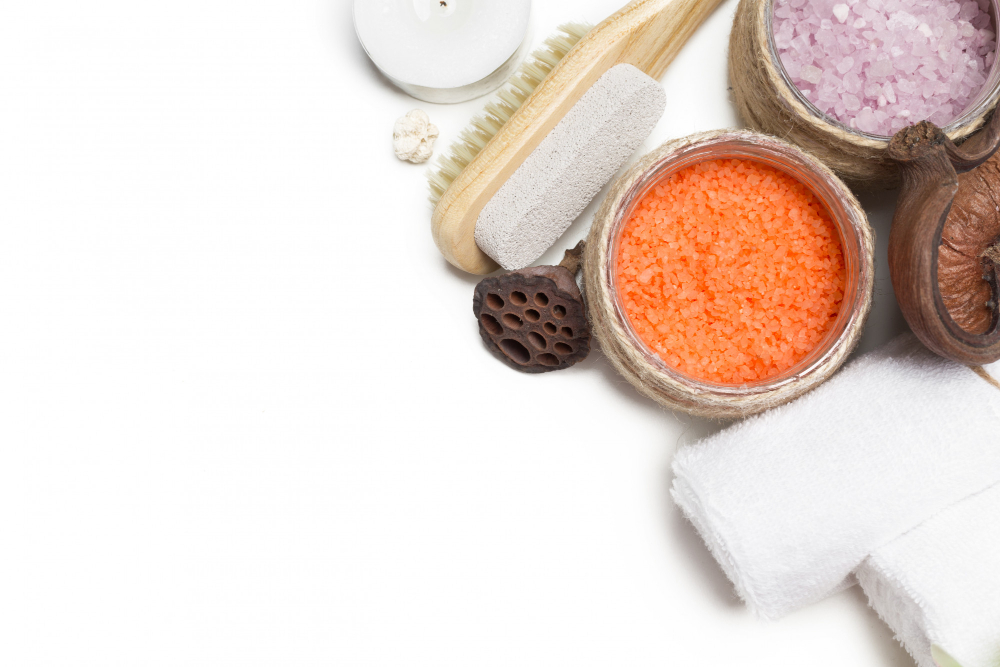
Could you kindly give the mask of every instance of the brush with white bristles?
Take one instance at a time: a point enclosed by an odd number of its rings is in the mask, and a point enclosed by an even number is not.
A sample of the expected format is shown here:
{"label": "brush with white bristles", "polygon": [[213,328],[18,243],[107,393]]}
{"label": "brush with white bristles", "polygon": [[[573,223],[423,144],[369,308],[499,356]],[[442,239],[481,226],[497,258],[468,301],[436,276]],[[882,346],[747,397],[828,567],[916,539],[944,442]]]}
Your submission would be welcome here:
{"label": "brush with white bristles", "polygon": [[504,86],[494,93],[494,99],[487,103],[482,112],[471,119],[469,126],[461,131],[458,138],[449,148],[449,154],[439,158],[437,165],[428,175],[431,203],[436,206],[441,197],[455,179],[482,150],[566,54],[592,29],[592,25],[580,23],[567,23],[558,27],[557,32],[544,41],[542,46],[531,54]]}
{"label": "brush with white bristles", "polygon": [[654,128],[664,109],[665,95],[656,81],[688,38],[722,0],[635,0],[595,28],[580,24],[565,24],[531,57],[472,122],[428,176],[434,210],[431,224],[435,241],[448,262],[470,273],[487,274],[499,267],[518,269],[530,264],[552,245]]}

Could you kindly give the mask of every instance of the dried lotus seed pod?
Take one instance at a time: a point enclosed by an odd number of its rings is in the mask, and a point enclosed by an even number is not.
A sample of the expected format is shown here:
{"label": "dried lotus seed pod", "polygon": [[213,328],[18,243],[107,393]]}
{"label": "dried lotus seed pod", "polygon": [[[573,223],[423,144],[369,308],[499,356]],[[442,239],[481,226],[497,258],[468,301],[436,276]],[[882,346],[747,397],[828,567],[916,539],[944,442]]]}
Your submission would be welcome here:
{"label": "dried lotus seed pod", "polygon": [[517,370],[538,373],[569,368],[589,355],[591,334],[584,303],[575,278],[582,254],[583,242],[567,252],[561,265],[527,268],[484,279],[477,285],[474,296],[473,311],[479,323],[480,333],[488,349],[503,362]]}

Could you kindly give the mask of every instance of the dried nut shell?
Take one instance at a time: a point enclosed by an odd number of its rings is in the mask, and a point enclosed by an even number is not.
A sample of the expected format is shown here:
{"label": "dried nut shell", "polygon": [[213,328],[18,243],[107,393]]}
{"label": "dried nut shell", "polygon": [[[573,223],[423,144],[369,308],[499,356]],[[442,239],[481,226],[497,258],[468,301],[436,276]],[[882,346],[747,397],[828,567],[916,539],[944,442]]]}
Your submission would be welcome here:
{"label": "dried nut shell", "polygon": [[938,254],[938,279],[941,295],[949,314],[958,326],[969,333],[979,335],[986,334],[994,325],[997,312],[995,263],[996,251],[990,251],[1000,240],[1000,156],[996,155],[979,167],[958,177],[959,187],[943,229]]}
{"label": "dried nut shell", "polygon": [[475,288],[473,311],[479,323],[481,337],[489,350],[503,362],[517,370],[534,373],[565,369],[586,358],[589,354],[591,334],[582,297],[572,272],[562,266],[545,266],[524,269],[484,279]]}
{"label": "dried nut shell", "polygon": [[926,120],[903,129],[891,139],[888,155],[899,163],[904,180],[889,236],[888,259],[890,275],[900,309],[914,333],[933,352],[957,362],[974,366],[1000,361],[1000,329],[997,316],[996,289],[997,266],[1000,259],[1000,217],[997,181],[1000,171],[994,155],[1000,147],[1000,113],[995,113],[985,128],[958,147],[938,128]]}

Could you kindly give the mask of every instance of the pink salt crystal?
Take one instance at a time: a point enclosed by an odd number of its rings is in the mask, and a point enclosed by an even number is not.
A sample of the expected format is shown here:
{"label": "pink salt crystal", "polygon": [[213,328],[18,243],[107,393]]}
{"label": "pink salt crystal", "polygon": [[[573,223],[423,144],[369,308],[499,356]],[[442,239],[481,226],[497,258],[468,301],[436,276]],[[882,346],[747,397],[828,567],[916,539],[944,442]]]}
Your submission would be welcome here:
{"label": "pink salt crystal", "polygon": [[814,84],[818,84],[821,80],[823,71],[818,68],[811,65],[803,66],[800,73],[802,80]]}
{"label": "pink salt crystal", "polygon": [[883,94],[890,105],[891,104],[895,104],[897,99],[895,92],[891,84],[891,82],[887,82],[883,87]]}
{"label": "pink salt crystal", "polygon": [[794,32],[794,24],[790,21],[784,21],[776,32],[775,35],[775,44],[780,49],[786,49],[791,46],[791,44]]}
{"label": "pink salt crystal", "polygon": [[995,58],[996,34],[988,12],[989,0],[774,0],[775,18],[773,22],[778,53],[794,86],[810,90],[809,99],[819,110],[848,125],[868,133],[889,136],[908,123],[927,118],[942,126],[952,122],[981,90]]}
{"label": "pink salt crystal", "polygon": [[907,29],[912,29],[918,27],[919,21],[913,16],[905,11],[899,11],[890,15],[886,22],[886,26],[890,31],[897,32],[900,28]]}
{"label": "pink salt crystal", "polygon": [[827,55],[825,52],[830,51],[838,45],[837,37],[830,31],[821,31],[815,37],[817,44],[822,47],[825,51],[823,55]]}
{"label": "pink salt crystal", "polygon": [[862,82],[858,74],[852,71],[847,73],[844,78],[844,87],[847,92],[856,94],[862,90]]}
{"label": "pink salt crystal", "polygon": [[880,59],[873,63],[869,71],[869,74],[874,77],[881,78],[887,77],[895,71],[892,62],[888,59]]}
{"label": "pink salt crystal", "polygon": [[857,128],[865,132],[874,134],[879,129],[879,125],[872,109],[866,106],[860,111],[856,117]]}

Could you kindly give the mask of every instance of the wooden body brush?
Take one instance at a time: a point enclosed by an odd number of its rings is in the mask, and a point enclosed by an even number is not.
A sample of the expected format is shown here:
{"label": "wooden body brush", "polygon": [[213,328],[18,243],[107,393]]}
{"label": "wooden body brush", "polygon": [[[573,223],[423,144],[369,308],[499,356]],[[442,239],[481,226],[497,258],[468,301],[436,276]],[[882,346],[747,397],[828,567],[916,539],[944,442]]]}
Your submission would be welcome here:
{"label": "wooden body brush", "polygon": [[[659,78],[693,32],[717,6],[721,0],[636,0],[587,33],[585,26],[564,26],[565,35],[549,45],[549,51],[540,58],[542,70],[523,70],[461,137],[461,141],[430,176],[433,202],[432,230],[436,244],[450,264],[471,273],[486,274],[498,269],[497,256],[508,270],[528,265],[551,245],[647,135],[662,112],[662,88],[653,93],[639,78]],[[491,229],[477,231],[477,221],[495,198],[488,215],[501,218],[519,215],[529,222],[488,221]],[[545,160],[533,170],[520,170],[531,158]],[[529,247],[522,248],[517,245],[532,235],[539,235],[539,242],[527,239]],[[536,156],[532,155],[552,132],[553,136]],[[493,258],[479,246],[491,244]],[[594,113],[604,113],[606,117],[595,122]],[[554,215],[564,220],[550,222]],[[608,72],[616,67],[615,78]]]}

